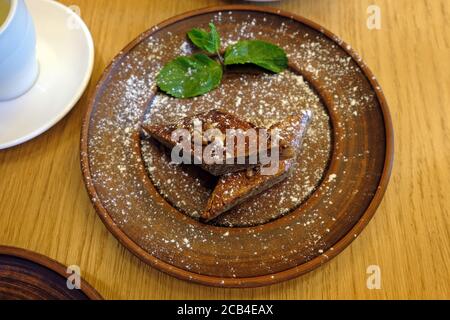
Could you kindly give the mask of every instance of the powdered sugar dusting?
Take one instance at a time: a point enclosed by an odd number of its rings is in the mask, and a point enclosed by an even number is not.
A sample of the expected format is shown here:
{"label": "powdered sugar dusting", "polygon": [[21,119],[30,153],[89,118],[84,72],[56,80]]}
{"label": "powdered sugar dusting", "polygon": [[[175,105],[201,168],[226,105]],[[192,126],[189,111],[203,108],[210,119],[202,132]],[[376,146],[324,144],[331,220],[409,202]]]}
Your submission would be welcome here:
{"label": "powdered sugar dusting", "polygon": [[[160,94],[154,96],[156,75],[166,61],[180,55],[191,54],[195,50],[186,40],[185,34],[174,28],[159,30],[115,62],[105,85],[98,92],[89,126],[88,145],[90,177],[86,178],[87,185],[95,187],[97,196],[93,197],[93,201],[105,208],[109,215],[122,231],[149,254],[173,266],[201,274],[229,277],[238,277],[270,274],[290,268],[326,253],[342,235],[333,232],[335,224],[343,220],[354,221],[359,213],[350,210],[343,216],[338,216],[339,210],[332,201],[332,195],[343,191],[342,181],[347,173],[327,172],[331,151],[338,150],[337,158],[342,166],[360,162],[364,172],[364,163],[370,163],[371,155],[370,142],[350,154],[343,151],[348,137],[365,133],[352,130],[348,123],[363,120],[377,105],[376,98],[361,70],[351,57],[323,35],[290,19],[280,19],[269,14],[251,14],[242,20],[242,12],[223,12],[211,15],[227,45],[242,39],[261,39],[283,45],[296,72],[287,71],[279,75],[230,73],[221,88],[210,94],[191,100],[176,100]],[[280,186],[261,195],[263,201],[249,202],[216,222],[228,228],[211,228],[195,222],[191,217],[197,217],[199,208],[211,189],[210,181],[194,175],[189,175],[190,182],[181,189],[192,197],[170,195],[171,186],[179,185],[184,176],[170,176],[164,181],[158,181],[156,175],[165,159],[155,145],[143,143],[143,151],[148,172],[161,196],[151,197],[139,173],[144,163],[134,146],[133,138],[146,111],[145,121],[165,123],[196,112],[215,108],[223,108],[243,116],[259,125],[269,125],[295,112],[307,109],[314,111],[314,121],[304,145],[304,152],[294,175]],[[252,225],[282,216],[301,205],[306,199],[319,195],[326,210],[313,206],[298,215],[287,215],[286,222],[280,227],[265,231],[259,227],[244,229],[237,233],[232,226],[242,226],[251,221]],[[348,197],[363,197],[368,203],[375,192],[349,182],[345,190],[352,190]],[[329,117],[324,105],[325,99],[328,108],[338,116],[331,123],[342,133],[337,140],[333,140]],[[374,163],[368,176],[376,180],[378,173],[378,164]],[[258,220],[258,213],[264,210],[267,214],[262,220]],[[186,28],[199,26],[187,19]],[[268,243],[276,243],[280,246],[274,252]],[[178,172],[167,164],[167,172]],[[247,262],[252,264],[251,272],[246,268]],[[260,263],[255,265],[255,255]],[[261,203],[269,204],[261,208]]]}
{"label": "powdered sugar dusting", "polygon": [[[215,224],[229,227],[238,226],[253,226],[266,223],[294,210],[318,187],[326,171],[331,152],[331,131],[329,115],[319,96],[300,75],[288,70],[278,75],[238,73],[229,75],[225,78],[221,87],[213,92],[200,97],[188,100],[179,100],[159,93],[154,99],[145,118],[145,123],[167,123],[185,117],[215,109],[221,109],[233,113],[261,127],[269,127],[291,115],[310,110],[315,115],[304,143],[304,150],[290,179],[243,204],[215,221]],[[154,141],[142,140],[143,155],[153,182],[168,201],[181,211],[196,219],[204,208],[212,190],[211,183],[202,183],[199,176],[193,178],[192,171],[188,172],[186,167],[170,165],[170,157],[164,151],[154,146]]]}

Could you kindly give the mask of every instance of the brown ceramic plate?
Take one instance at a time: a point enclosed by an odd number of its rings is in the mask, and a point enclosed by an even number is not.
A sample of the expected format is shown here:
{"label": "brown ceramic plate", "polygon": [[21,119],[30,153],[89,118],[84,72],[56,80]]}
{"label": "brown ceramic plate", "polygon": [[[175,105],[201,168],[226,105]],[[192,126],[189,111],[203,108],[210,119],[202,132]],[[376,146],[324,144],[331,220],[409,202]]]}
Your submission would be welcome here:
{"label": "brown ceramic plate", "polygon": [[[91,100],[83,128],[81,146],[82,168],[88,191],[98,213],[110,231],[131,251],[145,262],[178,278],[208,285],[227,287],[252,287],[272,284],[293,278],[317,268],[337,255],[357,237],[373,216],[387,187],[393,160],[393,135],[390,117],[384,96],[375,78],[360,58],[336,36],[316,24],[298,16],[268,8],[245,6],[228,6],[195,11],[168,20],[146,32],[124,49],[107,68]],[[314,119],[295,173],[286,181],[234,209],[207,226],[196,219],[214,185],[214,179],[195,169],[169,166],[166,153],[153,142],[138,134],[141,122],[162,123],[215,108],[223,108],[262,125],[282,120],[286,116],[307,109],[314,111]],[[246,38],[267,40],[282,46],[289,55],[290,69],[278,75],[228,70],[220,88],[202,97],[186,100],[171,99],[155,89],[155,77],[165,62],[179,55],[190,55],[194,49],[186,39],[186,32],[194,27],[206,27],[211,20],[216,24],[225,44]]]}
{"label": "brown ceramic plate", "polygon": [[81,283],[80,290],[69,290],[67,286],[67,268],[59,263],[44,256],[22,249],[10,247],[0,246],[0,300],[98,300],[102,299],[95,289],[81,279]]}

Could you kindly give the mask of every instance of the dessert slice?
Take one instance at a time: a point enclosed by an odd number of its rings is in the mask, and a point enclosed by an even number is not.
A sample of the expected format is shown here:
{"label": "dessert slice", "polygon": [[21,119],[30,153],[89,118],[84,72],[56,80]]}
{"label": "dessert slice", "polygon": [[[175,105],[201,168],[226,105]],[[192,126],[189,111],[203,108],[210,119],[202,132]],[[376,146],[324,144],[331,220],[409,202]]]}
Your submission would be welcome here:
{"label": "dessert slice", "polygon": [[263,175],[260,168],[251,168],[246,171],[228,174],[221,177],[211,195],[206,208],[202,215],[202,219],[206,221],[210,221],[248,199],[265,191],[286,179],[291,173],[295,165],[297,156],[300,151],[303,139],[305,135],[311,119],[311,112],[308,111],[299,116],[292,116],[281,122],[274,125],[271,129],[279,129],[282,137],[294,151],[294,157],[287,160],[280,160],[278,169],[273,175]]}
{"label": "dessert slice", "polygon": [[[213,110],[206,113],[200,114],[182,119],[180,121],[166,125],[143,125],[143,130],[148,134],[168,148],[171,149],[178,145],[178,141],[172,138],[173,133],[180,129],[185,129],[190,134],[191,142],[191,146],[188,157],[195,164],[200,165],[203,169],[216,176],[242,171],[253,168],[259,165],[259,162],[254,160],[259,160],[259,133],[264,129],[258,128],[251,123],[229,113],[218,110]],[[293,154],[291,149],[282,138],[279,143],[272,146],[270,136],[268,136],[264,151],[270,156],[275,149],[280,152],[280,157],[284,159],[292,158]],[[215,143],[215,152],[222,155],[221,160],[215,161],[204,161],[205,150]],[[243,147],[238,148],[238,141],[234,137],[229,149],[227,138],[227,130],[234,130],[242,135]],[[200,145],[196,153],[195,144],[196,138]],[[246,135],[250,130],[254,130],[255,136]],[[255,138],[253,146],[258,146],[255,148],[251,146],[250,140]]]}

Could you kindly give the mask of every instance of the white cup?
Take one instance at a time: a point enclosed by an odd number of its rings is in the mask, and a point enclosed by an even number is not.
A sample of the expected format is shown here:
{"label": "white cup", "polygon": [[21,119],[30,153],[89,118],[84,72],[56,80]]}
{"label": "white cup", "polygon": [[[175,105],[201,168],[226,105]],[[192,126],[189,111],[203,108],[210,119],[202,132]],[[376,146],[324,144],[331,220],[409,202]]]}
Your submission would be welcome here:
{"label": "white cup", "polygon": [[36,35],[33,21],[25,4],[24,0],[10,0],[10,11],[4,23],[0,27],[0,101],[10,100],[19,97],[28,91],[34,85],[39,73],[39,68],[36,53]]}

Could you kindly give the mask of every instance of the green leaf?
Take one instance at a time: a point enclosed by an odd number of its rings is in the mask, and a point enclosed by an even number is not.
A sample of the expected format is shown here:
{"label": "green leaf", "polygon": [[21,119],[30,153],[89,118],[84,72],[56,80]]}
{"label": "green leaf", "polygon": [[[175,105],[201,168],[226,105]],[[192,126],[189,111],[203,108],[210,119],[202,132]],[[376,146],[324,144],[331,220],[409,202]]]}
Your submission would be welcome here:
{"label": "green leaf", "polygon": [[209,25],[211,30],[212,31],[208,32],[202,29],[195,28],[188,32],[188,37],[195,45],[201,49],[206,51],[212,54],[219,52],[220,48],[220,36],[214,24],[210,23]]}
{"label": "green leaf", "polygon": [[218,87],[222,81],[223,71],[222,66],[216,61],[203,54],[198,54],[188,57],[180,57],[173,60],[166,64],[157,77],[157,84],[161,90],[177,98],[188,98],[202,95]]}
{"label": "green leaf", "polygon": [[284,50],[276,45],[260,40],[244,40],[246,41],[241,41],[227,48],[225,55],[225,65],[246,64],[253,64],[271,71],[277,73],[281,72],[288,67],[288,59]]}

